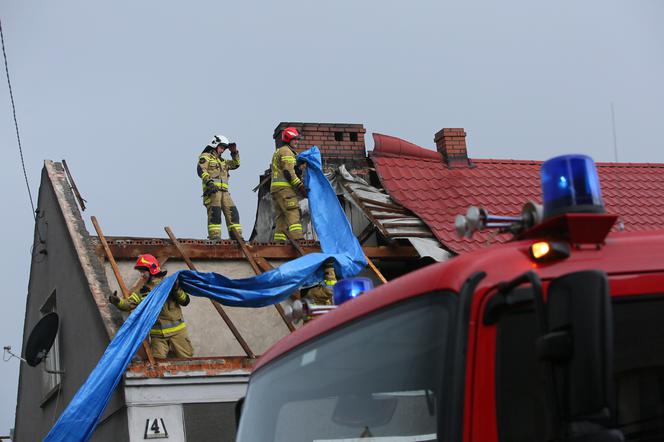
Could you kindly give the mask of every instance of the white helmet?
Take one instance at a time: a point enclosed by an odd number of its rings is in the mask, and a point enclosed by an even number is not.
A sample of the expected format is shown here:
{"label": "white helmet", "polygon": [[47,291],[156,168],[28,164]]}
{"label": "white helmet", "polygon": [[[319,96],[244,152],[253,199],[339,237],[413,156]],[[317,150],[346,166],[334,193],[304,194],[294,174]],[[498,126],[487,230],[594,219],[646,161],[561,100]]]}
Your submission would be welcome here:
{"label": "white helmet", "polygon": [[213,148],[216,148],[219,144],[224,145],[224,147],[230,144],[229,140],[226,136],[222,135],[214,135],[212,141],[207,145]]}

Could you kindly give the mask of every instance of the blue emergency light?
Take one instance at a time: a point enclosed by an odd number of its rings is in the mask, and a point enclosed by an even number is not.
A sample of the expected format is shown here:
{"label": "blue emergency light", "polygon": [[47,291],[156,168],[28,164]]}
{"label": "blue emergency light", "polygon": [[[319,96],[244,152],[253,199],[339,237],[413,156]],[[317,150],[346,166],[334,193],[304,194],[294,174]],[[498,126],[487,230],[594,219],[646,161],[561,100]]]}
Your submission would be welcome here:
{"label": "blue emergency light", "polygon": [[357,297],[363,293],[372,289],[373,287],[373,283],[370,278],[360,277],[353,278],[349,278],[339,281],[334,285],[333,292],[333,301],[335,305],[339,305],[347,301]]}
{"label": "blue emergency light", "polygon": [[543,212],[544,219],[563,213],[577,212],[605,213],[598,174],[594,162],[591,158],[585,155],[563,155],[548,160],[543,163],[541,169],[541,177],[544,207]]}

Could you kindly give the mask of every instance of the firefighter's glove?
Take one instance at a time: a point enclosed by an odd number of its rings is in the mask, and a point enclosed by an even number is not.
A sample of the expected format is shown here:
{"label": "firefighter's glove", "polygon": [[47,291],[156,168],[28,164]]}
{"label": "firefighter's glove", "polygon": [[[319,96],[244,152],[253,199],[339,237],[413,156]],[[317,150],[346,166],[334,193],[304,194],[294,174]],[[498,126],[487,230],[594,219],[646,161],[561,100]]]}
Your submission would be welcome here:
{"label": "firefighter's glove", "polygon": [[218,190],[218,188],[213,181],[208,181],[206,184],[206,188],[205,193],[209,195],[210,194],[216,193]]}
{"label": "firefighter's glove", "polygon": [[297,188],[298,192],[305,198],[309,197],[308,196],[307,191],[303,183],[300,183]]}
{"label": "firefighter's glove", "polygon": [[298,164],[295,168],[295,170],[297,177],[302,179],[306,165],[306,163],[298,163]]}
{"label": "firefighter's glove", "polygon": [[110,295],[108,299],[110,303],[116,306],[118,306],[119,305],[121,300],[120,299],[117,295],[117,291],[114,291],[112,295]]}
{"label": "firefighter's glove", "polygon": [[228,146],[229,149],[232,155],[237,153],[238,151],[236,143],[230,143]]}

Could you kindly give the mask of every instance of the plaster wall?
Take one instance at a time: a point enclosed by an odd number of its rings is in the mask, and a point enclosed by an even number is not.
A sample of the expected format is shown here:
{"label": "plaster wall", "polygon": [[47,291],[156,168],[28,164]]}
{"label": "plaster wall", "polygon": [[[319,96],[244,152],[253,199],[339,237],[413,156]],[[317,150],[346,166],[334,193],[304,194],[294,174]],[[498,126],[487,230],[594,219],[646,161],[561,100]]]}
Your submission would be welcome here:
{"label": "plaster wall", "polygon": [[128,428],[128,410],[126,406],[121,406],[113,412],[106,411],[105,416],[96,428],[90,440],[92,442],[110,442],[125,441],[130,440]]}
{"label": "plaster wall", "polygon": [[125,383],[126,398],[129,416],[129,427],[130,441],[144,440],[146,429],[150,429],[157,419],[157,426],[163,425],[168,433],[168,440],[193,442],[204,441],[235,441],[235,402],[245,395],[249,374],[247,370],[237,370],[218,375],[201,376],[195,373],[179,373],[167,378],[140,378],[128,373]]}
{"label": "plaster wall", "polygon": [[[129,406],[128,409],[129,442],[138,442],[155,436],[159,433],[166,436],[166,440],[170,442],[186,442],[184,426],[184,419],[183,408],[181,404],[171,404],[173,405],[151,406],[140,407],[136,406]],[[156,427],[153,426],[157,420]]]}

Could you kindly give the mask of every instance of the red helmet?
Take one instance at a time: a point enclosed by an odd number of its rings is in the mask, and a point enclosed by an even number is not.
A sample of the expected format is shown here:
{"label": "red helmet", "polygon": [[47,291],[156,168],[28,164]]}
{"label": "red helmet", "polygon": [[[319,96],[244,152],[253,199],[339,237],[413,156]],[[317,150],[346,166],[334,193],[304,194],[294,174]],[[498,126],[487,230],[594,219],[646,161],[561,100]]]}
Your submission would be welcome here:
{"label": "red helmet", "polygon": [[297,139],[301,138],[299,131],[294,127],[286,127],[282,132],[282,140],[286,143],[290,143],[293,139]]}
{"label": "red helmet", "polygon": [[149,254],[144,254],[139,256],[137,261],[133,269],[145,269],[149,271],[151,275],[155,275],[161,272],[159,263],[157,259],[153,255]]}

